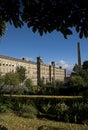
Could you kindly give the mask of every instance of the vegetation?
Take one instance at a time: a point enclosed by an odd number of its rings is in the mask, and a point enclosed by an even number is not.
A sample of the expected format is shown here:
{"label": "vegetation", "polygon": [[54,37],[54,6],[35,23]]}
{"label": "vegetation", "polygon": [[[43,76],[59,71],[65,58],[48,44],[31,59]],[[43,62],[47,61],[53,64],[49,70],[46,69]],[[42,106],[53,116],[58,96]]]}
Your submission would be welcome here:
{"label": "vegetation", "polygon": [[13,85],[14,86],[19,85],[19,77],[17,73],[16,73],[8,72],[10,73],[6,73],[6,75],[4,77],[4,84],[7,85]]}
{"label": "vegetation", "polygon": [[25,73],[26,73],[26,69],[22,66],[16,68],[16,72],[19,76],[19,79],[20,83],[23,83],[26,78]]}
{"label": "vegetation", "polygon": [[69,82],[69,86],[76,87],[80,87],[84,85],[84,82],[82,77],[80,76],[73,76]]}
{"label": "vegetation", "polygon": [[72,32],[71,28],[74,27],[77,32],[79,33],[79,37],[82,38],[84,35],[87,39],[88,35],[88,17],[87,13],[88,9],[88,4],[87,0],[83,1],[81,0],[77,1],[69,0],[66,1],[62,0],[42,0],[44,1],[38,0],[17,0],[19,1],[11,0],[7,1],[5,0],[1,0],[0,7],[0,33],[1,37],[3,33],[4,32],[6,23],[8,22],[16,27],[22,27],[25,22],[30,29],[31,27],[33,32],[39,31],[40,35],[43,35],[43,33],[47,33],[47,32],[51,33],[54,30],[59,31],[63,34],[66,39],[68,34],[69,35],[73,33]]}
{"label": "vegetation", "polygon": [[45,84],[43,79],[40,80],[38,84],[39,85],[33,85],[33,83],[31,79],[29,77],[27,80],[26,74],[26,70],[23,66],[17,67],[16,72],[12,72],[6,73],[3,77],[0,73],[0,92],[1,94],[5,93],[6,95],[6,93],[11,94],[26,94],[49,95],[77,95],[75,96],[79,95],[86,96],[88,95],[88,61],[84,61],[82,66],[75,65],[73,69],[74,73],[75,72],[73,76],[72,74],[68,81],[62,82],[58,80],[56,80],[50,83],[48,82]]}
{"label": "vegetation", "polygon": [[[75,70],[75,75],[72,75],[71,77],[65,84],[59,81],[55,81],[51,83],[43,84],[45,83],[41,81],[40,83],[39,90],[37,91],[34,90],[34,87],[31,80],[30,79],[26,79],[25,81],[25,69],[23,68],[18,68],[18,70],[20,70],[15,73],[7,73],[3,78],[1,75],[0,79],[1,78],[3,82],[0,82],[1,86],[1,90],[0,90],[2,93],[3,83],[4,83],[8,85],[13,85],[14,87],[14,89],[17,82],[15,81],[19,81],[19,83],[22,83],[21,77],[23,76],[23,84],[28,90],[29,91],[34,92],[34,94],[39,93],[37,94],[41,94],[43,95],[20,95],[19,94],[24,94],[24,89],[22,85],[19,86],[19,91],[15,89],[16,90],[16,94],[18,94],[18,95],[12,95],[11,96],[11,91],[12,93],[13,94],[14,91],[13,87],[9,92],[10,96],[8,95],[4,95],[2,94],[0,98],[0,114],[2,115],[4,114],[8,116],[8,112],[11,116],[14,116],[18,118],[19,115],[20,119],[21,119],[25,118],[37,120],[42,119],[57,121],[58,124],[58,121],[62,122],[80,124],[84,124],[85,126],[84,130],[85,129],[86,130],[88,123],[88,114],[87,116],[88,110],[88,102],[87,91],[85,91],[86,93],[86,97],[85,94],[83,91],[86,90],[88,90],[88,82],[85,83],[88,74],[87,67],[87,63],[86,65],[84,61],[83,66],[79,67],[81,68],[79,72],[77,69],[77,73]],[[47,129],[48,130],[58,130],[58,128],[58,127],[47,125],[41,124],[43,125],[35,126],[37,127],[33,129],[44,130],[46,127]],[[59,95],[61,94],[60,89],[64,84],[65,86],[64,88],[68,91],[68,94],[66,95],[75,95],[77,96],[51,96],[54,95]],[[68,128],[67,127],[63,127],[63,128],[59,126],[60,127],[59,129],[68,130]],[[43,94],[47,94],[47,96],[42,96],[44,95]],[[23,75],[20,75],[20,73],[23,73]],[[83,96],[78,96],[78,95],[82,95]],[[12,127],[11,128],[7,127],[7,128],[11,129]],[[81,93],[81,94],[78,93],[82,92]],[[4,126],[6,126],[5,123]]]}
{"label": "vegetation", "polygon": [[15,113],[17,115],[21,117],[30,118],[39,118],[44,119],[42,118],[53,120],[66,122],[82,124],[88,124],[88,115],[85,113],[88,113],[88,103],[87,105],[88,99],[76,96],[78,97],[57,97],[59,96],[55,97],[51,96],[52,97],[44,96],[25,96],[25,97],[21,95],[22,96],[17,96],[13,95],[15,96],[5,96],[0,98],[0,113]]}
{"label": "vegetation", "polygon": [[1,75],[0,73],[0,92],[1,94],[5,93],[12,94],[23,94],[27,93],[25,94],[33,93],[33,85],[31,79],[26,79],[26,74],[25,76],[26,72],[26,69],[23,67],[21,66],[16,68],[16,72],[9,72],[4,75]]}
{"label": "vegetation", "polygon": [[83,70],[84,70],[88,71],[88,61],[84,61],[83,64]]}
{"label": "vegetation", "polygon": [[[87,130],[88,128],[88,126],[80,125],[76,124],[66,123],[59,122],[47,120],[35,119],[29,119],[21,117],[19,117],[13,114],[0,114],[0,121],[4,126],[8,128],[8,130],[41,130],[37,128],[41,128],[45,126],[47,127],[58,128],[57,130],[61,130],[59,129],[64,130]],[[55,128],[54,130],[56,130]]]}
{"label": "vegetation", "polygon": [[25,80],[24,84],[27,89],[28,90],[24,93],[29,94],[35,94],[37,89],[37,88],[36,84],[34,87],[32,80],[29,78]]}
{"label": "vegetation", "polygon": [[[57,129],[69,130],[74,128],[82,130],[81,129],[81,128],[85,130],[88,129],[88,125],[87,127],[88,121],[88,115],[85,113],[88,113],[88,106],[87,101],[88,103],[88,98],[82,98],[82,96],[42,96],[43,95],[39,96],[33,95],[35,96],[23,95],[14,95],[8,96],[10,95],[5,95],[0,97],[0,122],[2,122],[2,125],[9,129],[7,130],[18,129],[22,130],[26,129],[30,129],[33,128],[33,130],[42,130],[46,128],[48,129],[46,130],[59,130]],[[66,123],[64,124],[57,122],[54,121],[61,121],[65,122],[81,124],[85,124],[85,126],[83,125],[78,125],[67,124],[66,126]],[[50,122],[53,124],[51,126],[49,123]],[[49,121],[50,120],[51,120],[53,121]],[[42,120],[42,124],[41,122]],[[55,122],[55,126],[54,124]],[[60,125],[61,124],[63,125]]]}
{"label": "vegetation", "polygon": [[2,19],[1,18],[0,16],[0,37],[3,36],[6,29],[6,21]]}
{"label": "vegetation", "polygon": [[[66,89],[66,93],[63,94],[66,95],[64,94],[71,95],[79,95],[88,96],[88,61],[84,61],[83,63],[84,64],[80,66],[76,64],[73,69],[74,73],[75,74],[72,74],[69,80],[65,83]],[[64,88],[63,90],[65,90]]]}

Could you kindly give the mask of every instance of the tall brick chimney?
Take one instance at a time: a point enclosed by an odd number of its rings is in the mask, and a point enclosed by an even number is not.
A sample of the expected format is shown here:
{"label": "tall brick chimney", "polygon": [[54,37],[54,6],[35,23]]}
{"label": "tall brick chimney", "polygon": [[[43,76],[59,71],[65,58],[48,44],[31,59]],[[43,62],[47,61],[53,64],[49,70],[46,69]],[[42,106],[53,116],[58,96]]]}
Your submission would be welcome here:
{"label": "tall brick chimney", "polygon": [[78,51],[77,49],[78,53],[78,66],[81,66],[81,58],[80,47],[80,43],[78,42],[77,46],[78,44],[78,49],[77,47]]}

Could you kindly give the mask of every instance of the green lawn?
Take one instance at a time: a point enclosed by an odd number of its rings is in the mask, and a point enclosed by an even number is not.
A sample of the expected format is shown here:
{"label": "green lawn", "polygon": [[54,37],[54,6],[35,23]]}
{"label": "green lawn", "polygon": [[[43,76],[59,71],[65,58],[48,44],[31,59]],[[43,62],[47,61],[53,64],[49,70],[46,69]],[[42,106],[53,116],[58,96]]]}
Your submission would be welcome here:
{"label": "green lawn", "polygon": [[8,128],[8,130],[37,130],[37,128],[43,125],[52,126],[58,128],[64,128],[64,130],[88,130],[88,126],[84,125],[73,124],[67,123],[58,122],[46,120],[47,119],[38,120],[40,119],[30,119],[19,117],[13,114],[1,114],[0,117],[0,124],[2,124]]}

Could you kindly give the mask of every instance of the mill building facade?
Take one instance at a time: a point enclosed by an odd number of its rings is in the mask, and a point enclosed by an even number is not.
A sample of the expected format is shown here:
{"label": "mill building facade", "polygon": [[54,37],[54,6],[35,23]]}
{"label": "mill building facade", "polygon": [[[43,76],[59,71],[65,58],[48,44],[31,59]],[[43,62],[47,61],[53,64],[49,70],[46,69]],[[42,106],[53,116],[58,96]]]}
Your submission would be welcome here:
{"label": "mill building facade", "polygon": [[42,80],[43,80],[46,85],[47,82],[51,82],[56,80],[63,81],[65,80],[66,76],[66,70],[55,66],[55,62],[51,62],[51,65],[49,65],[45,64],[41,58],[42,57],[37,57],[37,62],[34,62],[26,60],[25,58],[19,59],[11,57],[0,55],[0,73],[3,75],[7,74],[5,73],[13,72],[15,73],[16,72],[16,68],[22,66],[26,69],[26,74],[25,72],[26,77],[31,79],[34,85],[37,85],[41,79]]}

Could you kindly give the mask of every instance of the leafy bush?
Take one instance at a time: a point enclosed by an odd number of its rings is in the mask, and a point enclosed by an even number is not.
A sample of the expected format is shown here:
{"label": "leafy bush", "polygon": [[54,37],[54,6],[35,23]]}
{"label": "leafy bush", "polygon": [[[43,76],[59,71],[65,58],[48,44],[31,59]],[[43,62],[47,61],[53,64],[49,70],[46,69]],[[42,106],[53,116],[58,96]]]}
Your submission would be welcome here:
{"label": "leafy bush", "polygon": [[64,121],[69,120],[67,118],[66,111],[68,110],[68,106],[63,102],[64,103],[59,103],[54,106],[54,105],[50,107],[49,111],[48,109],[48,113],[49,113],[56,117],[57,120]]}
{"label": "leafy bush", "polygon": [[20,116],[27,118],[36,118],[38,113],[37,109],[36,108],[36,107],[31,104],[30,105],[24,104],[23,105],[20,111]]}
{"label": "leafy bush", "polygon": [[0,113],[8,113],[13,111],[7,106],[3,104],[0,104]]}
{"label": "leafy bush", "polygon": [[80,119],[83,124],[88,124],[88,113],[87,115],[88,111],[88,104],[86,103],[80,103],[78,108],[79,108],[78,112],[79,116],[79,121]]}
{"label": "leafy bush", "polygon": [[87,124],[88,122],[88,113],[87,115],[88,111],[88,104],[86,103],[76,103],[71,106],[73,107],[70,107],[68,111],[69,121],[70,122],[82,124]]}
{"label": "leafy bush", "polygon": [[46,104],[41,104],[41,112],[46,113],[48,113],[49,108],[50,110],[51,104],[47,103],[49,104],[44,103]]}
{"label": "leafy bush", "polygon": [[[56,97],[50,96],[42,96],[42,97],[37,95],[31,96],[25,95],[27,96],[19,95],[21,96],[16,95],[14,96],[0,96],[0,112],[5,112],[12,111],[18,115],[21,116],[29,118],[36,118],[36,116],[42,118],[44,118],[62,121],[66,122],[77,123],[84,124],[88,124],[88,98],[77,97],[73,96],[75,97],[70,96],[66,97],[60,97],[54,96]],[[37,110],[36,108],[37,106]]]}
{"label": "leafy bush", "polygon": [[64,103],[60,103],[56,105],[56,111],[57,119],[63,121],[67,121],[68,120],[67,117],[67,113],[66,113],[68,109],[68,106]]}

